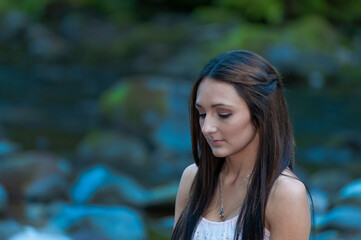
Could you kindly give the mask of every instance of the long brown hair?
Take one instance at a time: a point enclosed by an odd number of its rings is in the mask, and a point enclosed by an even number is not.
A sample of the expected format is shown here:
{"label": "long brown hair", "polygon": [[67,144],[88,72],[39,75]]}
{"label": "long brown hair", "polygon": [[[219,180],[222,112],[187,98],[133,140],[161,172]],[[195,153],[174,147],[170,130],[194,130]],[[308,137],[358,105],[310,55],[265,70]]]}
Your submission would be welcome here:
{"label": "long brown hair", "polygon": [[189,105],[190,117],[190,124],[193,156],[198,170],[191,188],[189,199],[173,231],[171,240],[190,240],[197,224],[202,215],[211,201],[217,185],[220,172],[225,162],[225,158],[219,158],[214,156],[201,131],[199,123],[199,114],[195,106],[198,88],[201,81],[207,77],[219,81],[230,82],[247,104],[251,114],[251,120],[259,136],[259,145],[257,157],[251,177],[249,186],[237,223],[235,239],[242,235],[242,240],[254,240],[263,239],[266,203],[273,185],[278,176],[287,168],[293,171],[294,155],[293,149],[294,143],[293,132],[284,96],[282,92],[283,86],[279,74],[271,64],[259,55],[248,51],[238,50],[223,53],[212,59],[204,68],[195,83],[191,92]]}

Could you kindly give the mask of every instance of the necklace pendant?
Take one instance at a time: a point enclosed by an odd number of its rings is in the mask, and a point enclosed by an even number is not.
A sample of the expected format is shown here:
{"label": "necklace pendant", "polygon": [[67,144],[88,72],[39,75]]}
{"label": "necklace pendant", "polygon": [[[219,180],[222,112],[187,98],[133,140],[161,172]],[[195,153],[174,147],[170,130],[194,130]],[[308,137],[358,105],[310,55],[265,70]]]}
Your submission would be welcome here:
{"label": "necklace pendant", "polygon": [[221,218],[225,217],[224,216],[224,208],[221,208],[219,216]]}

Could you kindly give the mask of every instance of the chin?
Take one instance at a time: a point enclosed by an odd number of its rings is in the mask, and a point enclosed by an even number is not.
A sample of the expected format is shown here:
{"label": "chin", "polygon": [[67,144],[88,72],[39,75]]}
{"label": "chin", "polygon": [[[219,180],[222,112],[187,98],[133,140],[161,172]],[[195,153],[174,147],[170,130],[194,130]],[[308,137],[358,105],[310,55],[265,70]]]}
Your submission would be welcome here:
{"label": "chin", "polygon": [[222,158],[226,157],[230,154],[227,153],[215,150],[212,150],[212,152],[215,157]]}

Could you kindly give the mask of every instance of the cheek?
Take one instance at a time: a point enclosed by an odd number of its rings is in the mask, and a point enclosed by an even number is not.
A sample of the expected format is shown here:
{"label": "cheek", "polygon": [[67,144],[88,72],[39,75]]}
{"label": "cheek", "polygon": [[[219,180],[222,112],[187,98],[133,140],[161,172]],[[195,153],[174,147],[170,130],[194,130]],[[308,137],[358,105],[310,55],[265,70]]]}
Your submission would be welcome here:
{"label": "cheek", "polygon": [[254,136],[256,131],[255,130],[253,125],[249,119],[243,119],[238,121],[237,121],[233,124],[229,124],[228,131],[231,138],[240,143],[244,143],[245,144],[251,140]]}
{"label": "cheek", "polygon": [[200,118],[199,121],[199,127],[202,134],[204,135],[203,130],[204,120]]}

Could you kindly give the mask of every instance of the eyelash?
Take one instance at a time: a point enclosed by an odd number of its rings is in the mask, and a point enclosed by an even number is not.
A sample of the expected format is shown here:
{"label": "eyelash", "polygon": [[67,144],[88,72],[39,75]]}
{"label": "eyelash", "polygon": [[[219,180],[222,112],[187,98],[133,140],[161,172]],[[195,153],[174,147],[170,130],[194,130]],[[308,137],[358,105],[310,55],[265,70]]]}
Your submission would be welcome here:
{"label": "eyelash", "polygon": [[[219,117],[223,119],[225,119],[231,116],[231,114],[218,114]],[[200,119],[201,118],[205,118],[206,114],[199,114]]]}

